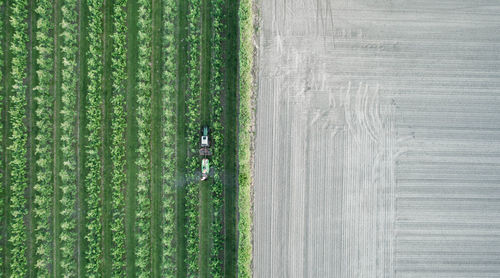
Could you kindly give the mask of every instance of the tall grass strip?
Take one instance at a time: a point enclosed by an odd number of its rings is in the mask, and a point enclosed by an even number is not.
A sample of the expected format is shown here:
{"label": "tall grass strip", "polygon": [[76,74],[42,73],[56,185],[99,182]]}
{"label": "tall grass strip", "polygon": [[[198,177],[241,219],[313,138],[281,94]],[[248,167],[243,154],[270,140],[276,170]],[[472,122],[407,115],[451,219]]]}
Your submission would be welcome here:
{"label": "tall grass strip", "polygon": [[239,99],[240,103],[239,110],[239,147],[238,151],[239,163],[239,194],[238,198],[239,214],[239,222],[238,226],[239,232],[238,259],[238,276],[243,278],[252,277],[252,241],[251,188],[252,181],[251,170],[251,142],[252,134],[251,130],[252,120],[252,110],[251,106],[252,100],[253,78],[252,73],[254,48],[253,44],[254,32],[253,21],[252,0],[241,0],[239,10],[240,31],[239,29],[240,38],[239,61]]}

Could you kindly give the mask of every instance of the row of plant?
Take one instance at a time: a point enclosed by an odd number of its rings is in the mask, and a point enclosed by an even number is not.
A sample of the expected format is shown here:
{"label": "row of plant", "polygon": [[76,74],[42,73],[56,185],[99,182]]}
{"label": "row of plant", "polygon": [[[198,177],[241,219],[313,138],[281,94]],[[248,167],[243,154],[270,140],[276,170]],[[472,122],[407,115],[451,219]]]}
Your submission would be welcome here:
{"label": "row of plant", "polygon": [[112,88],[113,92],[111,101],[113,113],[111,126],[112,132],[111,158],[112,164],[112,220],[111,224],[112,238],[111,257],[112,255],[112,275],[116,278],[124,277],[126,264],[125,255],[126,253],[124,225],[125,217],[125,203],[124,188],[126,179],[125,170],[125,166],[126,162],[125,157],[126,150],[125,139],[126,121],[127,115],[125,108],[126,65],[127,46],[126,37],[127,32],[126,17],[126,10],[127,0],[118,0],[114,2],[113,11],[113,20],[114,32],[112,35],[113,45],[111,65],[112,71]]}
{"label": "row of plant", "polygon": [[138,141],[139,139],[137,166],[138,166],[138,177],[136,223],[136,235],[137,241],[135,253],[136,257],[136,270],[139,277],[149,277],[151,271],[150,267],[151,241],[150,229],[151,225],[150,195],[151,179],[151,172],[150,168],[151,162],[151,94],[152,90],[151,77],[151,58],[152,52],[151,48],[152,30],[151,0],[139,0],[138,31],[138,39],[139,51],[137,75],[138,83],[137,111],[138,133]]}
{"label": "row of plant", "polygon": [[11,277],[25,277],[27,270],[27,262],[25,254],[26,248],[26,228],[24,224],[24,218],[26,214],[26,199],[24,194],[27,186],[26,167],[27,162],[26,155],[27,151],[26,147],[27,141],[27,128],[24,122],[25,118],[26,104],[26,89],[25,78],[27,77],[26,70],[28,53],[27,48],[27,35],[28,31],[27,20],[27,1],[19,0],[14,0],[8,4],[11,9],[10,23],[13,31],[12,39],[9,50],[12,52],[12,59],[11,70],[13,82],[12,90],[10,93],[10,104],[8,109],[10,124],[10,144],[8,148],[9,152],[10,180],[10,217],[8,225],[10,262]]}
{"label": "row of plant", "polygon": [[103,44],[102,40],[103,28],[103,13],[102,15],[103,3],[101,0],[87,0],[89,10],[88,37],[89,48],[87,53],[88,73],[87,102],[87,127],[88,133],[86,151],[86,164],[87,174],[85,178],[85,186],[87,199],[86,222],[86,227],[87,233],[85,237],[87,242],[86,253],[86,274],[90,277],[100,277],[102,266],[102,260],[101,235],[102,231],[101,218],[102,218],[100,190],[101,178],[101,161],[100,157],[101,141],[101,128],[102,116],[101,112],[102,98],[102,54]]}
{"label": "row of plant", "polygon": [[[0,116],[2,113],[3,103],[5,94],[3,90],[3,73],[4,59],[5,59],[3,51],[3,32],[4,34],[3,23],[5,15],[3,11],[4,7],[3,4],[3,0],[0,0]],[[3,208],[4,204],[3,200],[4,196],[3,175],[3,161],[4,160],[0,159],[0,181],[2,182],[2,186],[0,186],[0,223],[3,223],[3,219],[4,213]],[[0,156],[3,155],[1,146],[3,146],[3,123],[0,119]],[[0,256],[0,277],[3,276],[3,256]],[[3,254],[3,244],[0,244],[0,254]],[[3,242],[2,232],[0,232],[0,243]],[[0,227],[0,231],[4,230]]]}
{"label": "row of plant", "polygon": [[61,113],[62,117],[61,128],[61,138],[63,166],[59,174],[61,181],[60,187],[62,192],[61,201],[61,232],[60,236],[61,250],[61,267],[63,272],[67,277],[71,277],[75,276],[76,270],[76,262],[74,254],[76,249],[76,220],[75,222],[76,214],[75,208],[76,200],[76,157],[75,148],[76,136],[75,132],[76,112],[76,95],[77,73],[76,75],[78,45],[77,44],[77,21],[76,0],[67,0],[63,2],[62,13],[61,32],[62,44],[61,50],[62,56],[62,84],[61,88],[62,98],[62,106]]}
{"label": "row of plant", "polygon": [[211,231],[213,243],[210,256],[210,271],[212,277],[222,277],[224,273],[222,260],[224,244],[223,229],[223,186],[221,173],[223,168],[222,156],[223,152],[223,128],[221,123],[222,107],[220,99],[221,99],[222,73],[221,74],[222,64],[222,40],[221,36],[224,32],[224,28],[222,22],[222,9],[224,2],[223,0],[211,0],[212,29],[211,46],[212,51],[211,56],[211,74],[210,87],[211,95],[210,101],[211,113],[210,117],[212,122],[211,133],[212,143],[211,147],[213,152],[212,161],[212,166],[215,170],[211,190],[211,198],[214,215],[211,225]]}
{"label": "row of plant", "polygon": [[[0,115],[2,115],[2,111],[4,100],[4,96],[6,96],[6,90],[4,93],[4,89],[7,90],[7,89],[3,87],[4,81],[3,77],[4,63],[5,57],[3,52],[4,34],[4,29],[3,23],[5,19],[6,14],[4,11],[4,7],[3,0],[0,0],[0,12],[1,10],[0,19]],[[4,188],[3,184],[4,172],[4,166],[3,161],[4,160],[0,159],[0,182],[2,182],[2,186],[0,186],[0,223],[3,224],[4,212]],[[3,122],[4,121],[0,120],[0,156],[4,157],[3,156]],[[0,256],[0,276],[3,276],[3,256]],[[3,242],[3,226],[0,230],[1,232],[0,236],[0,242]],[[3,254],[3,244],[0,244],[0,254]]]}
{"label": "row of plant", "polygon": [[253,42],[254,35],[253,16],[253,5],[252,0],[241,0],[239,10],[239,31],[240,37],[239,60],[239,134],[238,142],[239,176],[238,175],[239,191],[238,201],[239,219],[238,229],[239,233],[238,260],[238,277],[252,277],[252,271],[251,267],[252,259],[252,242],[251,187],[252,181],[251,154],[252,132],[251,128],[253,115],[252,108],[253,80],[252,72],[253,64],[254,47]]}
{"label": "row of plant", "polygon": [[186,115],[187,137],[189,156],[187,160],[186,207],[185,213],[187,217],[186,226],[187,258],[186,256],[187,273],[189,277],[193,277],[198,276],[199,270],[199,184],[199,175],[200,164],[198,152],[200,125],[200,71],[199,67],[200,63],[200,35],[201,23],[200,10],[201,6],[199,0],[189,0],[188,27],[188,65],[189,69],[188,80],[188,90],[186,96],[187,111]]}
{"label": "row of plant", "polygon": [[162,117],[163,131],[162,146],[163,144],[163,189],[162,204],[163,210],[162,233],[162,264],[161,269],[162,277],[174,277],[176,273],[175,251],[176,252],[174,235],[175,229],[175,149],[176,123],[175,110],[176,82],[177,78],[176,73],[177,66],[176,62],[175,23],[177,12],[177,5],[175,0],[163,0],[163,51],[162,55],[164,60],[162,93],[163,97],[163,113]]}
{"label": "row of plant", "polygon": [[52,170],[53,166],[52,141],[53,132],[52,125],[53,97],[51,93],[51,85],[53,81],[53,69],[54,41],[51,35],[53,29],[52,0],[38,0],[36,11],[38,17],[37,24],[36,38],[37,44],[36,48],[39,55],[37,59],[37,67],[38,85],[34,88],[35,92],[36,109],[35,113],[36,117],[36,126],[37,130],[35,154],[37,158],[37,179],[34,189],[34,210],[35,227],[36,262],[37,274],[41,277],[48,277],[52,251],[50,225],[51,209],[53,194],[53,174]]}

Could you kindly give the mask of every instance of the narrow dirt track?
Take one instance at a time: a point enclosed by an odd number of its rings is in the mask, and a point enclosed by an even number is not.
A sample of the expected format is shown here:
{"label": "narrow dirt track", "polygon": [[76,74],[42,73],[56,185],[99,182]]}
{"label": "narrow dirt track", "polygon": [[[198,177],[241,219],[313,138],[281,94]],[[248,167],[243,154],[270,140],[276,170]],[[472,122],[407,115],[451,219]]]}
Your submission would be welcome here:
{"label": "narrow dirt track", "polygon": [[499,95],[500,51],[500,4],[488,0],[467,4],[454,1],[374,1],[358,0],[346,2],[323,0],[259,0],[261,32],[259,38],[254,214],[254,277],[499,277],[500,269],[498,262],[500,199],[500,100]]}

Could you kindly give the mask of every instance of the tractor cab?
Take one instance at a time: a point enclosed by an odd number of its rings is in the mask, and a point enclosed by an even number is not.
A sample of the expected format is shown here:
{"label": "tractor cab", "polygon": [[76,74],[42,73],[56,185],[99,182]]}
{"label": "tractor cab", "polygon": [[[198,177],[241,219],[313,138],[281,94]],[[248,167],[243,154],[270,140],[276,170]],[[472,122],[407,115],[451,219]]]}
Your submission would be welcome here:
{"label": "tractor cab", "polygon": [[201,139],[201,146],[199,152],[200,155],[203,156],[210,156],[211,154],[211,152],[209,148],[210,147],[209,140],[209,130],[207,126],[204,126],[202,130]]}
{"label": "tractor cab", "polygon": [[209,159],[206,157],[211,155],[211,152],[209,148],[210,147],[209,142],[209,130],[207,126],[204,126],[202,130],[201,139],[201,144],[199,152],[200,156],[202,156],[201,173],[202,173],[201,177],[201,181],[203,181],[207,179],[210,171],[210,166]]}

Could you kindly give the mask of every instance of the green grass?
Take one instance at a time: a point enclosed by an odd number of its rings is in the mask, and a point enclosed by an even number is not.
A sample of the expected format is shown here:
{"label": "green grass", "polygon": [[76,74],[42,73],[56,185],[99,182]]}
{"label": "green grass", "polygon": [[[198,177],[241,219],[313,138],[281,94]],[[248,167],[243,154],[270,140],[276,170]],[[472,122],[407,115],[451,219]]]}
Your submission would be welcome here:
{"label": "green grass", "polygon": [[86,97],[88,80],[87,59],[88,43],[87,39],[88,11],[86,0],[78,0],[78,7],[79,14],[78,23],[78,71],[77,100],[77,141],[76,164],[76,180],[77,210],[76,214],[77,228],[77,272],[79,277],[84,277],[86,272],[85,266],[86,262],[85,256],[86,250],[86,245],[84,236],[86,233],[85,218],[86,212],[85,195],[85,178],[87,174],[85,165],[86,157],[85,147],[87,143]]}
{"label": "green grass", "polygon": [[182,0],[178,0],[178,21],[176,33],[176,41],[178,42],[177,53],[177,91],[176,102],[177,106],[176,113],[177,124],[176,143],[176,196],[175,200],[176,208],[176,236],[175,238],[177,246],[176,259],[176,266],[177,272],[175,276],[181,278],[186,277],[187,270],[185,262],[187,256],[186,247],[186,238],[185,240],[186,228],[185,200],[186,192],[185,186],[186,180],[186,166],[187,153],[186,130],[186,122],[185,115],[186,111],[185,92],[187,91],[188,81],[187,76],[188,70],[187,63],[188,59],[187,54],[187,40],[183,39],[187,37],[187,28],[188,24],[187,19],[188,8],[187,1]]}
{"label": "green grass", "polygon": [[137,0],[128,0],[127,5],[127,49],[128,53],[127,60],[127,87],[126,106],[127,116],[126,139],[127,148],[126,157],[126,172],[127,176],[125,220],[126,238],[127,254],[126,252],[127,270],[126,268],[127,277],[136,277],[135,272],[135,235],[134,231],[135,223],[137,176],[138,168],[135,162],[137,158],[138,139],[137,135],[138,131],[136,119],[136,92],[137,84],[136,71],[138,60],[137,21],[138,7]]}
{"label": "green grass", "polygon": [[251,179],[251,145],[252,135],[251,131],[252,117],[252,110],[251,110],[253,78],[252,74],[253,62],[253,55],[254,51],[253,46],[254,30],[253,25],[252,0],[241,0],[239,11],[240,28],[239,32],[240,36],[239,61],[239,97],[240,101],[239,106],[239,147],[238,151],[239,163],[239,194],[238,198],[239,210],[239,235],[238,258],[238,277],[252,277],[252,236],[251,232],[252,228]]}
{"label": "green grass", "polygon": [[[200,73],[201,97],[201,126],[210,125],[210,98],[211,94],[210,89],[210,70],[211,50],[210,41],[212,28],[211,28],[210,5],[210,0],[202,0],[201,11],[201,19],[202,23],[201,28],[201,69]],[[200,182],[200,256],[200,277],[209,277],[209,268],[211,241],[210,225],[212,221],[211,204],[211,193],[210,189],[214,180],[210,178],[205,181]]]}
{"label": "green grass", "polygon": [[238,118],[238,56],[235,50],[238,49],[238,3],[231,0],[226,0],[227,30],[226,34],[225,57],[225,82],[224,91],[225,95],[224,102],[224,203],[225,246],[224,251],[224,277],[237,277],[237,247],[238,243],[237,226],[238,222],[237,215],[237,194],[238,190],[237,169],[237,145],[233,142],[237,142]]}
{"label": "green grass", "polygon": [[35,128],[35,118],[36,104],[34,98],[34,86],[36,86],[36,74],[37,66],[36,62],[37,52],[35,49],[36,15],[34,8],[34,0],[29,0],[28,9],[28,28],[29,44],[28,53],[27,92],[26,96],[27,102],[27,149],[27,166],[28,170],[27,174],[28,184],[28,188],[26,192],[27,200],[27,208],[28,212],[25,221],[27,228],[27,266],[28,270],[27,277],[36,277],[36,271],[35,264],[36,260],[35,245],[34,197],[35,189],[34,189],[37,179],[36,175],[35,142],[36,129]]}

